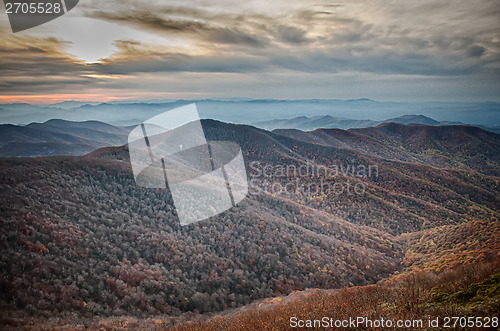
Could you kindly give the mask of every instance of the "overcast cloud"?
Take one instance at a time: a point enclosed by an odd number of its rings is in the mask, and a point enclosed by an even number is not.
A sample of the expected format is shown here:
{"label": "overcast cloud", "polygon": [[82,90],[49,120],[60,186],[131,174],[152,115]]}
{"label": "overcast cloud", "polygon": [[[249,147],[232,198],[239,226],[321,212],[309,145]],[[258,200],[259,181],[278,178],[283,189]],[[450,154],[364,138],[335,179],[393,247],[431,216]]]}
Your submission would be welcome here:
{"label": "overcast cloud", "polygon": [[5,13],[0,20],[1,38],[0,43],[0,92],[4,100],[18,100],[23,96],[32,95],[33,100],[53,99],[108,100],[115,98],[190,98],[211,97],[300,98],[357,98],[366,97],[383,100],[466,100],[475,101],[500,99],[500,1],[339,1],[335,2],[299,1],[249,1],[242,3],[235,1],[175,1],[81,0],[79,5],[70,13],[48,24],[19,33],[11,33]]}

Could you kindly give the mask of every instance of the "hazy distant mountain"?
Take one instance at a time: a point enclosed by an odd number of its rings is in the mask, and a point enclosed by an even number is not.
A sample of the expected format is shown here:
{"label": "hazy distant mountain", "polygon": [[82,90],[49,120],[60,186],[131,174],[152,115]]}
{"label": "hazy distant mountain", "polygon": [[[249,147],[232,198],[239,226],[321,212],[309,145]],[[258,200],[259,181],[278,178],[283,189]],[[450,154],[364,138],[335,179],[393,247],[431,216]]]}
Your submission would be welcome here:
{"label": "hazy distant mountain", "polygon": [[281,129],[297,129],[305,131],[311,131],[320,128],[331,128],[346,129],[353,128],[374,126],[379,124],[379,122],[370,120],[357,120],[326,115],[324,116],[318,116],[310,117],[302,116],[290,119],[281,119],[257,122],[253,124],[256,125],[254,126],[268,130]]}
{"label": "hazy distant mountain", "polygon": [[28,104],[29,103],[12,103],[8,104],[0,104],[0,116],[2,116],[2,119],[7,116],[11,113],[20,112],[20,113],[25,112],[31,112],[35,110],[40,109],[40,106]]}
{"label": "hazy distant mountain", "polygon": [[491,127],[482,126],[478,126],[485,130],[490,131],[495,133],[500,134],[500,125],[496,125]]}
{"label": "hazy distant mountain", "polygon": [[335,128],[339,129],[360,128],[376,126],[382,123],[391,122],[405,124],[441,125],[443,123],[423,115],[405,115],[398,117],[380,121],[366,120],[358,120],[346,118],[334,117],[327,115],[325,116],[320,116],[310,117],[302,116],[290,119],[275,120],[263,121],[254,123],[255,126],[268,130],[281,129],[296,129],[304,131],[311,131],[320,128]]}
{"label": "hazy distant mountain", "polygon": [[130,126],[136,126],[140,124],[141,124],[142,121],[138,119],[132,119],[128,120],[122,120],[112,121],[108,123],[114,126],[119,126],[123,127]]}
{"label": "hazy distant mountain", "polygon": [[64,109],[70,109],[79,107],[85,105],[97,105],[102,103],[100,102],[88,102],[70,101],[65,101],[61,102],[49,105],[47,106],[52,107]]}
{"label": "hazy distant mountain", "polygon": [[423,115],[404,115],[399,117],[385,120],[384,122],[390,123],[413,124],[422,124],[434,126],[437,125],[441,125],[441,122],[435,120],[431,118],[427,117]]}
{"label": "hazy distant mountain", "polygon": [[[74,121],[96,120],[109,123],[124,121],[137,120],[141,121],[171,109],[191,103],[196,103],[201,117],[216,119],[226,122],[248,124],[279,119],[292,119],[300,116],[311,117],[323,116],[327,115],[340,120],[346,119],[366,121],[368,119],[379,122],[404,115],[421,114],[439,121],[456,122],[475,125],[493,126],[500,125],[500,103],[493,102],[471,103],[447,102],[383,102],[366,99],[352,100],[331,100],[321,99],[299,100],[248,99],[242,98],[183,100],[164,100],[124,102],[94,103],[65,102],[58,104],[43,106],[36,106],[25,104],[0,104],[0,123],[19,124],[27,124],[31,122],[44,122],[50,119],[57,118]],[[338,128],[366,126],[362,123],[357,124],[339,123]]]}
{"label": "hazy distant mountain", "polygon": [[73,122],[62,120],[51,120],[44,123],[32,123],[26,126],[4,125],[0,125],[0,157],[27,157],[57,155],[84,155],[98,148],[106,146],[120,145],[126,143],[129,129],[120,127],[116,127],[108,124],[95,121],[79,122]]}
{"label": "hazy distant mountain", "polygon": [[[257,122],[253,124],[254,126],[268,130],[283,129],[296,129],[304,131],[311,131],[322,128],[332,128],[343,129],[358,128],[373,127],[383,123],[417,124],[422,124],[431,126],[448,125],[463,125],[464,123],[449,121],[437,121],[429,117],[422,115],[405,115],[380,121],[366,120],[359,120],[335,117],[327,115],[321,116],[308,117],[304,116],[288,119],[280,119]],[[496,133],[500,133],[500,127],[496,127],[478,126],[485,130]]]}

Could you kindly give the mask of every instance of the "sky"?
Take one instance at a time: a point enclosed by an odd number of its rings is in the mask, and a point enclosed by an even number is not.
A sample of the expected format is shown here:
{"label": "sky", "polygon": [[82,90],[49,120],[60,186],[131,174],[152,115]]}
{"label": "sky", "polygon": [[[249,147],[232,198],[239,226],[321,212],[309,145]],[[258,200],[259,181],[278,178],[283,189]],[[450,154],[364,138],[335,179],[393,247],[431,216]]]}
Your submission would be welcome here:
{"label": "sky", "polygon": [[228,97],[291,99],[345,99],[368,98],[385,101],[500,101],[500,1],[383,1],[259,0],[239,1],[217,0],[140,0],[82,0],[71,12],[48,23],[22,32],[12,33],[4,8],[0,14],[0,102],[54,103],[66,100],[97,101],[164,99],[198,99]]}

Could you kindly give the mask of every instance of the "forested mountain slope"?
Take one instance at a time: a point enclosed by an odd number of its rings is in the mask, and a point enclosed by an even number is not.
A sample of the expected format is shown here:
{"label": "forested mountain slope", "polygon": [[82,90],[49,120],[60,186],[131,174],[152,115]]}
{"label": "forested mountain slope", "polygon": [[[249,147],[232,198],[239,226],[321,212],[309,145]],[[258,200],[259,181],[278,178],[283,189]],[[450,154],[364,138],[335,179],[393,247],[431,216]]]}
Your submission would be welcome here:
{"label": "forested mountain slope", "polygon": [[[103,148],[84,157],[53,157],[22,159],[0,159],[0,243],[1,249],[0,305],[3,312],[16,316],[64,316],[74,312],[79,317],[125,315],[141,317],[161,314],[178,315],[184,312],[213,312],[250,303],[255,300],[312,288],[332,289],[356,285],[366,285],[405,270],[437,269],[454,265],[446,255],[460,256],[458,264],[476,263],[497,258],[499,247],[498,225],[500,209],[500,184],[498,179],[475,171],[436,168],[422,163],[400,161],[370,155],[356,148],[307,141],[242,125],[235,125],[214,121],[203,121],[207,139],[236,141],[242,148],[251,188],[249,196],[236,207],[216,217],[184,227],[179,225],[169,193],[163,189],[144,189],[135,184],[128,159],[127,146]],[[296,188],[287,190],[273,190],[270,186]],[[320,183],[327,189],[317,190]],[[333,189],[344,187],[343,193]]]}

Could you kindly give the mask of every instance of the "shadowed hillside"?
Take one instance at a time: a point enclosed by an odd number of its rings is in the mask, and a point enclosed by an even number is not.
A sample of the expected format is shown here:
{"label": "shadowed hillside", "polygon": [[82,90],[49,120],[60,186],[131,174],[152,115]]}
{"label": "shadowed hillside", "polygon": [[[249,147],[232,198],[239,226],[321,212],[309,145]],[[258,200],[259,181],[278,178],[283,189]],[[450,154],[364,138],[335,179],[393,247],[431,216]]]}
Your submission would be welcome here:
{"label": "shadowed hillside", "polygon": [[364,134],[374,138],[398,149],[411,153],[424,162],[434,166],[476,170],[489,175],[500,176],[500,135],[472,126],[440,126],[406,125],[387,123],[374,128],[352,129],[353,132]]}
{"label": "shadowed hillside", "polygon": [[[500,298],[500,267],[497,263],[462,267],[441,273],[423,272],[403,277],[390,284],[383,284],[361,287],[346,288],[339,291],[316,291],[303,297],[294,298],[294,295],[271,302],[263,308],[258,305],[254,305],[229,316],[218,316],[202,322],[186,323],[173,329],[176,330],[219,330],[223,329],[254,330],[280,330],[297,329],[301,323],[314,329],[335,328],[345,330],[375,330],[396,328],[406,330],[432,330],[444,328],[447,316],[468,316],[479,317],[480,324],[486,329],[497,329],[499,324]],[[456,322],[457,329],[483,329],[479,327],[467,328],[467,319]],[[169,325],[169,320],[155,320],[157,325]],[[386,320],[384,327],[376,326],[375,321]],[[433,321],[438,319],[438,325],[429,326],[429,316]],[[451,319],[447,325],[452,326],[455,321]],[[362,318],[357,325],[356,317]],[[388,327],[388,320],[392,323],[392,327]],[[143,326],[149,325],[145,320]],[[350,324],[353,318],[355,324]],[[398,328],[397,323],[403,323]]]}
{"label": "shadowed hillside", "polygon": [[73,122],[61,120],[50,120],[44,123],[32,123],[26,126],[4,125],[0,125],[0,157],[29,157],[59,155],[83,155],[102,147],[107,146],[114,146],[126,143],[129,129],[125,128],[117,127],[104,123],[95,121],[77,122]]}
{"label": "shadowed hillside", "polygon": [[342,130],[334,129],[320,129],[310,132],[304,132],[297,130],[274,130],[275,133],[312,143],[342,148],[350,148],[371,156],[377,156],[387,159],[426,164],[440,168],[463,169],[478,171],[488,175],[500,176],[500,135],[473,126],[442,126],[408,125],[393,123],[386,123],[378,126],[359,129]]}

